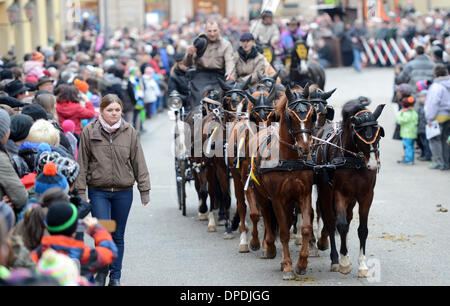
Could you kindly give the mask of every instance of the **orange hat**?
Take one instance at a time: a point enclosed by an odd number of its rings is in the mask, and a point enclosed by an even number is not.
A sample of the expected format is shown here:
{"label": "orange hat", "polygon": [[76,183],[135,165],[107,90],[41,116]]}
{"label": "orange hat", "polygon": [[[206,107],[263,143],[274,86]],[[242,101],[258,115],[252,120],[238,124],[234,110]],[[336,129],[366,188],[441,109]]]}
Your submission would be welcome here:
{"label": "orange hat", "polygon": [[89,86],[87,82],[77,79],[75,79],[74,84],[78,89],[79,90],[83,93],[85,94],[89,89]]}
{"label": "orange hat", "polygon": [[31,60],[34,61],[43,62],[45,58],[43,54],[37,51],[34,51],[33,53],[32,51],[32,55]]}

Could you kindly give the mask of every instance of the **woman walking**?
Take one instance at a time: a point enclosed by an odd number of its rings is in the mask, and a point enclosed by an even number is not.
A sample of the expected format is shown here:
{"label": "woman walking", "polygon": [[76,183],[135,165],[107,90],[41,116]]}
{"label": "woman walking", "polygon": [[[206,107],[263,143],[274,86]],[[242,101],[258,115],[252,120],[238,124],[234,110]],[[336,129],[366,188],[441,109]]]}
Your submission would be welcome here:
{"label": "woman walking", "polygon": [[[118,248],[118,258],[109,266],[110,278],[109,286],[120,286],[121,271],[124,249],[124,234],[128,216],[133,200],[133,185],[137,181],[142,203],[145,207],[149,203],[150,179],[144,155],[138,135],[133,126],[122,119],[123,105],[121,100],[116,95],[108,94],[100,102],[100,117],[86,126],[81,136],[78,158],[80,166],[80,174],[77,180],[76,185],[82,200],[86,200],[86,186],[88,190],[88,195],[92,208],[92,216],[101,219],[112,219],[116,221],[117,227],[112,236]],[[97,284],[104,285],[108,270],[96,275]]]}

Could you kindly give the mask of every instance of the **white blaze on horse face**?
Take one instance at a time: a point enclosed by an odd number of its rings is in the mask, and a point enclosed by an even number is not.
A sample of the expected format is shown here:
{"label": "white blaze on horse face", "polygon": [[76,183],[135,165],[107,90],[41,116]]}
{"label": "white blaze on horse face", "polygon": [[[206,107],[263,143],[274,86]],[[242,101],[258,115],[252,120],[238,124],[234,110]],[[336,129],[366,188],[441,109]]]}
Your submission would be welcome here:
{"label": "white blaze on horse face", "polygon": [[378,167],[378,160],[376,155],[375,152],[371,152],[369,156],[369,162],[368,160],[367,165],[368,169],[372,171],[376,171]]}
{"label": "white blaze on horse face", "polygon": [[308,67],[305,60],[301,60],[300,65],[300,70],[302,74],[305,73],[309,72],[308,71]]}
{"label": "white blaze on horse face", "polygon": [[[302,133],[303,140],[305,145],[307,144],[307,137],[306,133]],[[303,122],[301,122],[300,125],[301,129],[303,130],[307,129],[305,127],[305,123]]]}
{"label": "white blaze on horse face", "polygon": [[240,103],[238,106],[236,111],[238,114],[242,112],[243,104],[244,103]]}

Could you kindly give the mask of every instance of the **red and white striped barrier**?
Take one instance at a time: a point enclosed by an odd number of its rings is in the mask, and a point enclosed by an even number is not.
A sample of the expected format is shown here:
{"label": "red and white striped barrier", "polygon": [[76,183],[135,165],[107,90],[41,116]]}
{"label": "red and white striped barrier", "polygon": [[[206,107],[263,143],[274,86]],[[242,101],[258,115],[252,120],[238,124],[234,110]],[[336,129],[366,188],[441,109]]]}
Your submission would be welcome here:
{"label": "red and white striped barrier", "polygon": [[399,63],[405,64],[409,59],[412,50],[414,45],[414,41],[410,46],[404,38],[398,44],[394,39],[390,39],[388,43],[384,40],[376,40],[372,38],[367,40],[363,38],[362,43],[365,51],[361,52],[362,65],[366,66],[371,65],[378,65],[385,66],[389,65],[393,66]]}

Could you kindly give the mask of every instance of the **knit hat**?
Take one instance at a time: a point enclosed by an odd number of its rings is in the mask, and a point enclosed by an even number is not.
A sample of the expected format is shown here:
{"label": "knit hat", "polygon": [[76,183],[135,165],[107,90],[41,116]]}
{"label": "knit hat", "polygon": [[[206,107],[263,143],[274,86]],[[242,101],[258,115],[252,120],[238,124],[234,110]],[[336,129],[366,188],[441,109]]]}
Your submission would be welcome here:
{"label": "knit hat", "polygon": [[89,86],[87,82],[77,79],[75,79],[74,84],[77,88],[77,89],[83,93],[85,93],[89,90]]}
{"label": "knit hat", "polygon": [[401,96],[407,97],[413,93],[413,89],[412,86],[406,83],[403,83],[395,87],[396,91],[398,91],[403,95]]}
{"label": "knit hat", "polygon": [[31,83],[33,84],[38,82],[38,77],[34,75],[30,75],[32,74],[28,75],[27,74],[25,81],[27,83]]}
{"label": "knit hat", "polygon": [[11,122],[10,123],[10,127],[11,133],[9,138],[15,142],[20,141],[26,139],[28,135],[32,125],[33,124],[32,119],[30,116],[22,114],[17,114],[10,117]]}
{"label": "knit hat", "polygon": [[58,173],[57,166],[53,162],[49,162],[44,166],[42,174],[41,172],[36,179],[35,186],[35,192],[41,196],[44,192],[53,187],[61,187],[64,191],[68,192],[69,186],[66,178],[62,174]]}
{"label": "knit hat", "polygon": [[72,120],[68,119],[69,120],[66,120],[62,123],[61,128],[62,128],[64,133],[70,132],[73,133],[75,128],[75,124]]}
{"label": "knit hat", "polygon": [[80,273],[77,265],[74,260],[66,255],[59,253],[52,249],[47,249],[42,255],[36,266],[38,274],[42,275],[46,275],[54,277],[60,285],[65,286],[77,286],[80,279]]}
{"label": "knit hat", "polygon": [[23,107],[22,112],[22,114],[28,115],[35,121],[42,119],[46,120],[49,119],[49,113],[48,115],[46,111],[41,105],[37,104],[30,104]]}
{"label": "knit hat", "polygon": [[1,109],[0,110],[0,138],[2,138],[7,134],[9,129],[10,129],[10,117],[8,113],[5,110]]}
{"label": "knit hat", "polygon": [[33,51],[35,52],[32,52],[31,61],[35,61],[42,62],[46,59],[45,58],[43,54],[37,51]]}
{"label": "knit hat", "polygon": [[417,91],[421,92],[423,90],[427,90],[429,88],[430,84],[429,85],[430,81],[428,80],[421,80],[417,82],[416,81],[416,85]]}
{"label": "knit hat", "polygon": [[69,236],[73,234],[76,230],[78,223],[78,212],[76,206],[73,204],[65,202],[59,202],[51,205],[48,210],[45,221],[47,229],[51,235],[62,235]]}

